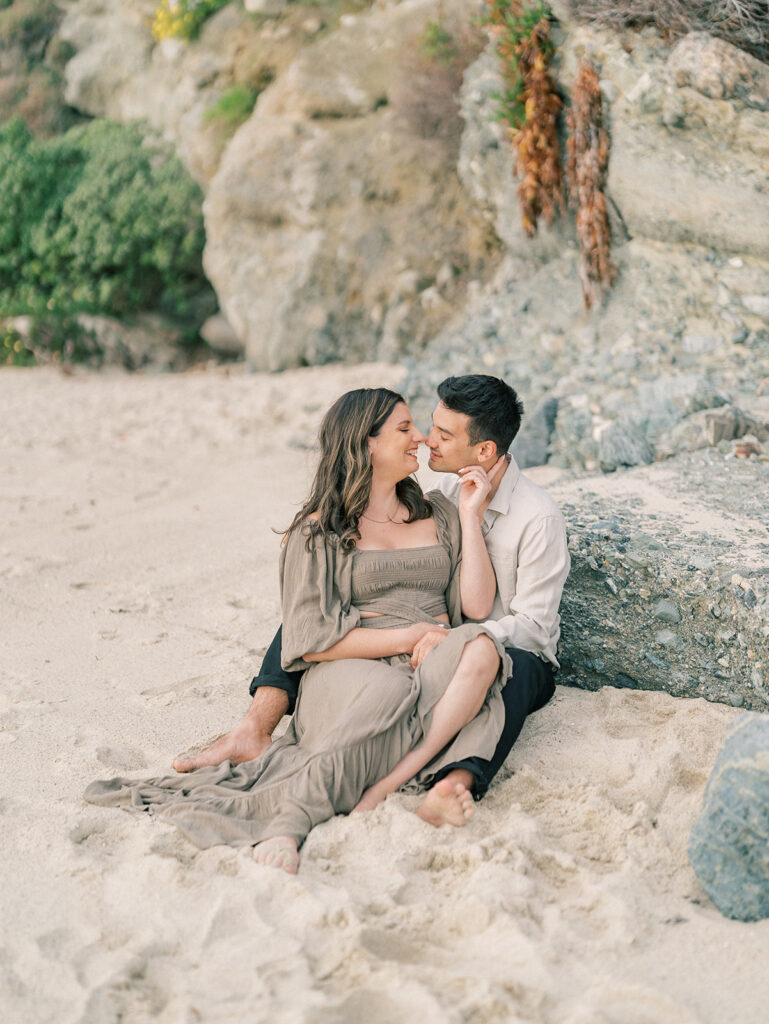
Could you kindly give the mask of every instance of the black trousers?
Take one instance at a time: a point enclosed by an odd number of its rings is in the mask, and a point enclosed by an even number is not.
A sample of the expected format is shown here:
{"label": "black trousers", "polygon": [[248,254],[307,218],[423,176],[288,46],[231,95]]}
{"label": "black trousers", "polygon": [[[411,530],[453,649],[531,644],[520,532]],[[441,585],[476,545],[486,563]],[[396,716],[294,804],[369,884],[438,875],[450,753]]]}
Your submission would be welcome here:
{"label": "black trousers", "polygon": [[[516,648],[506,648],[513,662],[513,675],[502,691],[505,713],[504,728],[491,760],[473,757],[445,767],[439,774],[437,781],[458,767],[468,770],[475,778],[474,799],[483,798],[492,780],[506,759],[522,728],[526,717],[546,705],[555,692],[554,666],[528,651]],[[258,675],[253,678],[249,687],[252,697],[260,686],[269,686],[286,691],[289,701],[289,712],[293,712],[299,688],[302,672],[286,672],[281,666],[282,627],[280,626],[265,655]]]}

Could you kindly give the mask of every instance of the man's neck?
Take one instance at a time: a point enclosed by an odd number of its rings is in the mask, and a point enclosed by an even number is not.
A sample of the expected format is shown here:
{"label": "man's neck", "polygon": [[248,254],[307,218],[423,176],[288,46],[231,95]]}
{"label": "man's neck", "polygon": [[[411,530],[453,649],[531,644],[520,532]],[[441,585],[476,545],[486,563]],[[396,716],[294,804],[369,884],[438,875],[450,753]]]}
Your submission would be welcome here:
{"label": "man's neck", "polygon": [[497,492],[505,475],[509,468],[510,462],[505,453],[488,469],[493,469],[494,465],[497,465],[500,460],[507,461],[507,467],[501,471],[494,481],[490,490],[486,504],[486,508],[491,503]]}

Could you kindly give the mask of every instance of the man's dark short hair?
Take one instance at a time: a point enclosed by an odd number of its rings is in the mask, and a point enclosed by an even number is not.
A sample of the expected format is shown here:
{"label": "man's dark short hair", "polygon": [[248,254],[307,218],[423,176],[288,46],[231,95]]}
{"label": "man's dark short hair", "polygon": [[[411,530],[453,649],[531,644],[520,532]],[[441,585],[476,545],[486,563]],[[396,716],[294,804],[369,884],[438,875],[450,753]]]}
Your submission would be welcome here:
{"label": "man's dark short hair", "polygon": [[468,434],[470,446],[489,440],[495,442],[500,455],[507,451],[519,430],[524,408],[514,389],[503,380],[489,375],[475,374],[445,378],[437,388],[438,396],[445,406],[453,411],[463,413],[469,417]]}

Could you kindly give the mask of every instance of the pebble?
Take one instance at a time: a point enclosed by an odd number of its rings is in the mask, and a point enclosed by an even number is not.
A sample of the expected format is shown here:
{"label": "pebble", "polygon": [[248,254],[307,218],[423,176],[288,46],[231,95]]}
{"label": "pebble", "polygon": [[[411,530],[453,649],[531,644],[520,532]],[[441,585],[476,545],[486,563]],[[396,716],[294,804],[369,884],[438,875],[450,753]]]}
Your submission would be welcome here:
{"label": "pebble", "polygon": [[669,623],[677,623],[681,621],[681,613],[676,603],[668,599],[661,599],[655,605],[652,612],[653,616],[661,621]]}

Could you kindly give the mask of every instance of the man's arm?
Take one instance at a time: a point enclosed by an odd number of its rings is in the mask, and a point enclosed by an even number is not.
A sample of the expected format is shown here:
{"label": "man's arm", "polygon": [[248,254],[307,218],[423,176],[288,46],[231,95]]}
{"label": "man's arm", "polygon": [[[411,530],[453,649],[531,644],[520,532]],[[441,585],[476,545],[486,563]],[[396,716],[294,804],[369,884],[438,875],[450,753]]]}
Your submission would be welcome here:
{"label": "man's arm", "polygon": [[483,623],[506,646],[519,648],[542,655],[551,644],[558,622],[558,610],[564,585],[570,566],[565,524],[561,516],[543,516],[531,523],[524,533],[519,546],[515,595],[501,618]]}

